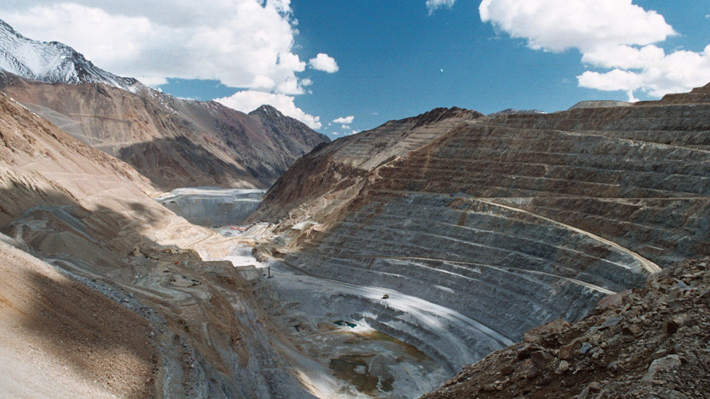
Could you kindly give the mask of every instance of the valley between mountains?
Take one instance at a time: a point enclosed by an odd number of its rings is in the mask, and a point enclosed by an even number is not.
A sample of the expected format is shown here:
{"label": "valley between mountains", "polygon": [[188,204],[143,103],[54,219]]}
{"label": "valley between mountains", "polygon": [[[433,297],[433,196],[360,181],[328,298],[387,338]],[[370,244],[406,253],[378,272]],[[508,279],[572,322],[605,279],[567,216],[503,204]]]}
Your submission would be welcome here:
{"label": "valley between mountains", "polygon": [[[4,54],[25,49],[0,65],[0,323],[0,396],[28,398],[62,397],[185,398],[328,398],[707,397],[710,371],[708,316],[710,221],[710,85],[649,103],[587,102],[553,114],[509,112],[489,116],[459,108],[440,108],[333,141],[266,105],[247,115],[216,103],[180,100],[101,70],[64,45],[30,41],[3,23]],[[21,56],[31,50],[46,55],[61,51],[66,62],[59,69],[32,70]]]}

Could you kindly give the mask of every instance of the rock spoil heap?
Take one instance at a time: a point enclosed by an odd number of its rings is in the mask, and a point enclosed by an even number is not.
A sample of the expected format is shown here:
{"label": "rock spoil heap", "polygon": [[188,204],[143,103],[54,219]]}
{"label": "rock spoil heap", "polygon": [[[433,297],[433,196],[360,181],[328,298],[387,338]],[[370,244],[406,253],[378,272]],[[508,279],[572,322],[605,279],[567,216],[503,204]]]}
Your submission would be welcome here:
{"label": "rock spoil heap", "polygon": [[626,291],[602,299],[590,314],[573,324],[558,320],[528,331],[523,342],[491,354],[478,363],[468,366],[437,391],[423,396],[422,399],[493,398],[563,398],[591,399],[612,398],[696,398],[707,397],[710,387],[710,257],[701,260],[685,261],[648,277],[645,288]]}

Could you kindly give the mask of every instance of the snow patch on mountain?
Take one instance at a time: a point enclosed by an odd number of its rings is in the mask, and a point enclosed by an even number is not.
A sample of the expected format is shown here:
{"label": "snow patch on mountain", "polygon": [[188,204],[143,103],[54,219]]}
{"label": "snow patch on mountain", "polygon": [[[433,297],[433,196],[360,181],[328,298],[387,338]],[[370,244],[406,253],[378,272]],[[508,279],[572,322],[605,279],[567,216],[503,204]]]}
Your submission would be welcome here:
{"label": "snow patch on mountain", "polygon": [[97,67],[72,48],[58,42],[40,42],[25,37],[20,34],[4,21],[0,20],[0,69],[29,80],[50,83],[80,84],[85,83],[100,83],[119,88],[135,93],[146,87],[135,79],[116,76]]}

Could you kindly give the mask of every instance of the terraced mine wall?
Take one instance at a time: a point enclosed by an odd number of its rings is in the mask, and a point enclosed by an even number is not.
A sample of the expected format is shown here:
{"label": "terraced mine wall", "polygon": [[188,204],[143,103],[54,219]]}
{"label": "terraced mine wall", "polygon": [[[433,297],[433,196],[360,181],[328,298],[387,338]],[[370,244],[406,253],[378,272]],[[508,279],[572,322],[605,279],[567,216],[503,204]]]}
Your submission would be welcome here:
{"label": "terraced mine wall", "polygon": [[[298,252],[291,252],[284,261],[309,273],[359,285],[388,288],[450,308],[490,329],[488,333],[474,330],[459,333],[466,341],[472,358],[482,358],[497,336],[520,342],[526,330],[558,318],[579,320],[605,295],[643,285],[646,276],[677,261],[706,255],[710,247],[710,151],[710,106],[706,86],[685,97],[679,95],[656,102],[620,107],[579,108],[547,115],[508,115],[451,122],[430,140],[409,151],[368,168],[365,176],[358,180],[358,191],[346,205],[327,215],[310,210],[302,215],[320,223],[295,239]],[[336,142],[310,158],[310,165],[366,165],[374,154],[386,153],[388,148],[354,150]],[[425,342],[432,332],[403,326],[402,318],[381,318],[392,334],[410,342]],[[438,359],[457,359],[443,346],[424,349]],[[274,199],[294,193],[282,188],[269,193]],[[440,120],[426,126],[429,132],[436,132]],[[296,177],[308,182],[308,171],[302,170]],[[378,143],[377,134],[370,132],[369,143]],[[338,201],[333,192],[321,198]],[[298,208],[290,212],[291,218],[300,216]],[[268,197],[265,206],[275,203]]]}
{"label": "terraced mine wall", "polygon": [[425,352],[456,369],[469,362],[477,360],[508,342],[517,342],[527,330],[554,318],[579,319],[607,294],[642,284],[647,271],[644,260],[617,246],[555,222],[474,198],[432,194],[395,194],[371,193],[370,202],[353,213],[318,240],[315,245],[285,260],[310,273],[363,286],[383,287],[423,299],[461,313],[481,325],[471,323],[453,332],[457,339],[467,343],[464,349],[447,343],[429,344],[437,341],[437,333],[424,324],[408,325],[404,322],[409,316],[387,311],[386,300],[370,323],[395,336],[424,346]]}
{"label": "terraced mine wall", "polygon": [[322,214],[325,218],[341,205],[350,201],[362,187],[369,173],[399,157],[403,157],[410,152],[429,144],[456,126],[459,122],[484,117],[481,113],[454,107],[449,109],[438,108],[416,117],[394,121],[390,121],[375,129],[339,139],[333,143],[320,145],[308,154],[297,161],[269,190],[265,196],[263,204],[250,219],[276,221],[287,216],[298,207],[307,208],[308,217],[312,217],[314,212]]}
{"label": "terraced mine wall", "polygon": [[545,116],[496,118],[487,123],[464,125],[438,145],[397,161],[380,171],[379,188],[395,191],[422,191],[444,193],[462,193],[531,212],[608,239],[656,263],[667,265],[680,260],[708,254],[709,244],[707,223],[710,187],[710,168],[704,142],[709,141],[710,121],[707,117],[710,106],[697,104],[693,105],[648,106],[577,110]]}

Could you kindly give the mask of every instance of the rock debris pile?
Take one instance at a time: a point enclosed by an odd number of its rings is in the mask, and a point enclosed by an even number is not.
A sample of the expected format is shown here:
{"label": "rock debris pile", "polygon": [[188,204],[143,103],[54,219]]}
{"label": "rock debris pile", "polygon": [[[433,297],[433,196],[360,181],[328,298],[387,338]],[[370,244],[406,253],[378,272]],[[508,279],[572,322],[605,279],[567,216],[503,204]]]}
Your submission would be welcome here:
{"label": "rock debris pile", "polygon": [[557,320],[527,332],[523,342],[491,354],[478,363],[466,367],[436,392],[423,396],[422,399],[447,398],[571,398],[583,399],[620,398],[701,398],[710,396],[710,257],[700,260],[684,261],[648,277],[645,288],[626,291],[603,298],[588,316],[573,324]]}

